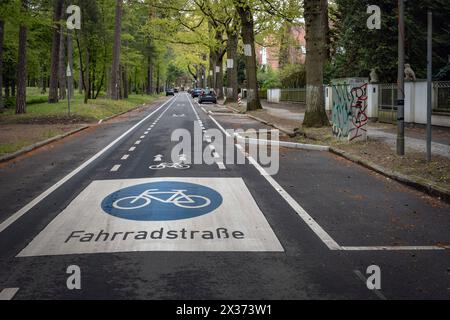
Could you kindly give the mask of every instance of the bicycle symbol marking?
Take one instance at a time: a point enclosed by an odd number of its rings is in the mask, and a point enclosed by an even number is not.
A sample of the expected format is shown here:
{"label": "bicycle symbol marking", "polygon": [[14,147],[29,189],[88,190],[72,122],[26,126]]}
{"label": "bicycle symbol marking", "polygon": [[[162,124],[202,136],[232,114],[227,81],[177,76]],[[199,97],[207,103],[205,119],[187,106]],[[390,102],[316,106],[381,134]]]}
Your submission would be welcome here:
{"label": "bicycle symbol marking", "polygon": [[154,170],[160,170],[168,168],[171,168],[181,170],[185,170],[190,168],[190,165],[189,165],[182,163],[161,163],[159,164],[150,166],[149,169]]}
{"label": "bicycle symbol marking", "polygon": [[[142,208],[147,206],[151,204],[152,200],[156,200],[162,203],[171,203],[178,207],[182,208],[195,209],[207,207],[211,204],[211,200],[206,197],[195,195],[186,195],[187,190],[160,191],[157,189],[150,189],[137,196],[131,196],[123,198],[118,200],[113,203],[113,207],[117,209],[126,210],[132,210]],[[157,196],[160,195],[171,195],[168,199],[164,199]]]}
{"label": "bicycle symbol marking", "polygon": [[172,181],[165,182],[154,182],[131,186],[117,191],[109,195],[102,201],[101,206],[104,212],[113,216],[128,220],[147,221],[166,221],[188,219],[204,215],[212,212],[222,205],[223,199],[221,195],[213,189],[205,186],[191,183]]}

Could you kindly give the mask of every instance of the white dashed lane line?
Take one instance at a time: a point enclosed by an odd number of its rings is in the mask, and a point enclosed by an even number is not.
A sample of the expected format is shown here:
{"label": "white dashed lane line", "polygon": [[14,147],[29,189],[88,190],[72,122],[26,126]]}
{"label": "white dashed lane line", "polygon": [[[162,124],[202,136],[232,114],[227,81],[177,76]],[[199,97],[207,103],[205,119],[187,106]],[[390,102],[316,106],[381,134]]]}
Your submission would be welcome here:
{"label": "white dashed lane line", "polygon": [[12,300],[19,290],[19,288],[7,288],[0,291],[0,301],[5,301]]}
{"label": "white dashed lane line", "polygon": [[121,165],[115,165],[115,167],[114,165],[110,171],[112,172],[116,172],[120,169]]}
{"label": "white dashed lane line", "polygon": [[[190,98],[188,97],[189,102],[196,117],[198,123],[203,133],[206,133],[206,129],[201,119]],[[220,154],[215,151],[216,150],[212,143],[211,137],[205,135],[205,141],[209,143],[209,147],[212,152],[213,150],[213,155],[215,159],[219,159],[221,158]],[[225,170],[227,169],[225,165],[222,161],[217,160],[216,163],[220,170]]]}
{"label": "white dashed lane line", "polygon": [[[140,145],[142,142],[142,139],[145,139],[146,137],[149,133],[155,126],[171,106],[170,104],[153,123],[144,133],[139,139],[141,139],[141,140],[137,140],[134,144],[134,146],[129,149],[129,152],[132,152],[136,150],[136,145]],[[116,165],[109,171],[114,172],[116,172],[120,169],[121,165]],[[127,154],[126,154],[120,159],[122,160],[126,160],[131,156]]]}

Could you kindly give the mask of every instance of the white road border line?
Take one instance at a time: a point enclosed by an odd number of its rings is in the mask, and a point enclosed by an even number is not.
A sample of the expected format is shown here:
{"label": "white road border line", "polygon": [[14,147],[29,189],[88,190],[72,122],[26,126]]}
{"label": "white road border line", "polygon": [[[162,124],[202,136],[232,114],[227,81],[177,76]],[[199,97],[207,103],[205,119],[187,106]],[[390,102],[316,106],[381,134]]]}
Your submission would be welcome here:
{"label": "white road border line", "polygon": [[[188,98],[188,100],[193,111],[197,118],[201,128],[204,133],[206,132],[206,130],[203,124],[203,122],[200,118],[198,113],[191,101],[192,100]],[[210,143],[209,147],[212,152],[213,150],[214,154],[214,158],[216,159],[220,159],[220,155],[215,151],[215,146],[211,145],[212,141],[210,136],[209,139],[206,139],[208,143]],[[227,169],[223,161],[215,161],[220,170],[225,170]]]}
{"label": "white road border line", "polygon": [[137,140],[135,143],[135,145],[137,145],[141,144],[142,141],[141,140]]}
{"label": "white road border line", "polygon": [[0,301],[7,301],[12,300],[19,290],[19,288],[4,288],[0,293]]}
{"label": "white road border line", "polygon": [[115,165],[115,167],[114,165],[110,171],[112,172],[116,172],[120,169],[121,165]]}
{"label": "white road border line", "polygon": [[2,222],[0,225],[0,233],[6,229],[40,202],[57,189],[100,157],[120,141],[144,123],[156,113],[169,103],[168,109],[171,107],[176,98],[171,98],[150,114],[133,126],[96,154],[77,168],[56,183],[51,187],[42,193],[29,203],[21,209]]}
{"label": "white road border line", "polygon": [[[242,149],[239,149],[249,160],[251,163],[262,175],[271,185],[285,200],[296,212],[305,222],[312,230],[325,244],[330,250],[340,250],[341,248],[337,242],[304,210],[274,179],[268,174],[264,168],[260,166],[258,162],[244,153]],[[209,118],[210,117],[227,136],[231,136],[210,114]]]}
{"label": "white road border line", "polygon": [[[440,246],[365,246],[367,247],[347,246],[343,247],[338,244],[316,221],[299,205],[297,201],[293,198],[277,183],[273,177],[269,175],[263,167],[261,167],[257,161],[250,157],[245,153],[245,149],[237,144],[237,148],[244,154],[255,167],[272,186],[298,214],[312,230],[327,246],[330,250],[349,251],[419,251],[426,250],[430,251],[435,250],[446,250],[450,249],[450,246],[438,247]],[[220,130],[230,137],[231,135],[210,115],[211,120],[218,126]]]}
{"label": "white road border line", "polygon": [[450,246],[441,246],[443,247],[437,246],[343,246],[340,250],[347,251],[424,251],[443,250],[450,249]]}
{"label": "white road border line", "polygon": [[135,148],[134,146],[130,148],[129,151],[130,152],[132,152],[136,150],[136,146]]}
{"label": "white road border line", "polygon": [[122,160],[127,160],[129,157],[129,155],[128,154],[124,155],[121,159]]}

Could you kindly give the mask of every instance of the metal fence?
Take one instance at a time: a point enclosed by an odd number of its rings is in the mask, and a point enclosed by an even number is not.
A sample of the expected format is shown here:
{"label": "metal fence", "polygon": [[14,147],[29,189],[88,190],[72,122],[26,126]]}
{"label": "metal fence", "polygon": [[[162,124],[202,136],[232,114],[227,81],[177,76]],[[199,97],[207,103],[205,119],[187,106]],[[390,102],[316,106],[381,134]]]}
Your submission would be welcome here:
{"label": "metal fence", "polygon": [[450,81],[445,81],[447,82],[434,82],[433,86],[434,90],[433,113],[443,113],[450,114]]}
{"label": "metal fence", "polygon": [[396,124],[397,120],[397,96],[398,98],[397,89],[397,84],[379,84],[379,97],[378,116],[378,120],[381,122]]}
{"label": "metal fence", "polygon": [[306,89],[304,88],[298,88],[296,89],[281,89],[281,96],[280,101],[292,102],[301,103],[306,103]]}
{"label": "metal fence", "polygon": [[260,89],[259,92],[259,98],[262,99],[267,99],[268,95],[267,94],[267,89]]}

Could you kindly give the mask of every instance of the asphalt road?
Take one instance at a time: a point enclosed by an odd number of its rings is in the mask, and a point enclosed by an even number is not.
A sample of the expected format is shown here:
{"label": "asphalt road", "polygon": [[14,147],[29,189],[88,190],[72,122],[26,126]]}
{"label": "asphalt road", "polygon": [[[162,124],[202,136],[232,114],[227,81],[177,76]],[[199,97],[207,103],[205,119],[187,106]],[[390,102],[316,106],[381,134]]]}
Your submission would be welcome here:
{"label": "asphalt road", "polygon": [[[258,163],[231,164],[221,160],[223,144],[216,143],[214,151],[205,140],[201,150],[184,150],[187,160],[204,152],[217,157],[212,165],[194,164],[182,169],[183,158],[171,162],[172,149],[179,143],[170,139],[174,129],[185,129],[191,135],[204,129],[263,128],[260,124],[246,118],[230,115],[210,116],[187,95],[182,92],[175,97],[120,117],[0,167],[0,198],[2,205],[0,213],[0,296],[3,289],[18,288],[10,297],[18,299],[450,299],[450,254],[441,247],[450,245],[450,222],[448,205],[327,153],[280,148],[280,172],[270,177]],[[381,273],[381,290],[368,290],[366,269],[372,265],[380,266]],[[68,290],[66,269],[73,264],[81,269],[81,290]],[[233,150],[235,160],[242,152]]]}

